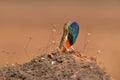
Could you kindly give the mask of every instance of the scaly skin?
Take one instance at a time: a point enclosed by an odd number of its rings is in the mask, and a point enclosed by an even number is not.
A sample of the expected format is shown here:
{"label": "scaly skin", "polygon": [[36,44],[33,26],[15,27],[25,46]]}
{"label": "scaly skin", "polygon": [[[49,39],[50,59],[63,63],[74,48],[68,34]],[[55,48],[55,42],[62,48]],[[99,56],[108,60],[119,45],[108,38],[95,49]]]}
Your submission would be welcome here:
{"label": "scaly skin", "polygon": [[59,48],[61,51],[64,46],[65,39],[67,38],[68,32],[68,27],[66,23],[65,26],[63,28],[63,33],[61,41],[59,47]]}
{"label": "scaly skin", "polygon": [[79,25],[75,22],[68,22],[68,24],[67,22],[63,28],[63,33],[61,41],[59,47],[60,51],[65,52],[69,50],[70,47],[73,51],[73,48],[71,48],[72,46],[76,41],[79,31]]}

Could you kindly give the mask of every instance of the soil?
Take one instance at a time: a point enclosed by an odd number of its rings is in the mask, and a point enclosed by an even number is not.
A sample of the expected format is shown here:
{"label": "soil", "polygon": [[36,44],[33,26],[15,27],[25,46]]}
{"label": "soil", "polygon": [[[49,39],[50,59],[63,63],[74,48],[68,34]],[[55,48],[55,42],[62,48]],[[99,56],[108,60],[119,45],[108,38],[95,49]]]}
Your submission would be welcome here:
{"label": "soil", "polygon": [[50,54],[45,54],[37,57],[32,60],[31,61],[21,65],[16,65],[9,67],[0,68],[0,80],[112,80],[111,76],[108,74],[102,69],[97,65],[96,60],[94,57],[81,56],[80,52],[76,51],[74,52],[62,53],[57,50],[53,50]]}

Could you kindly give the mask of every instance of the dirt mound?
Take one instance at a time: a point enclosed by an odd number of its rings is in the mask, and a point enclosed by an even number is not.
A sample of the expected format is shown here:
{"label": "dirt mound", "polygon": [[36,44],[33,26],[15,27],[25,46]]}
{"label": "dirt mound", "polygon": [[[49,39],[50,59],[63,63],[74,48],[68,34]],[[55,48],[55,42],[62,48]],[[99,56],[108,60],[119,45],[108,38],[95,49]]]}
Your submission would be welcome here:
{"label": "dirt mound", "polygon": [[67,54],[59,53],[61,52],[54,50],[51,54],[47,54],[40,56],[37,57],[29,62],[22,65],[12,67],[8,67],[2,68],[0,70],[0,80],[112,80],[110,76],[96,64],[96,60],[93,58],[79,55],[79,52],[65,53]]}

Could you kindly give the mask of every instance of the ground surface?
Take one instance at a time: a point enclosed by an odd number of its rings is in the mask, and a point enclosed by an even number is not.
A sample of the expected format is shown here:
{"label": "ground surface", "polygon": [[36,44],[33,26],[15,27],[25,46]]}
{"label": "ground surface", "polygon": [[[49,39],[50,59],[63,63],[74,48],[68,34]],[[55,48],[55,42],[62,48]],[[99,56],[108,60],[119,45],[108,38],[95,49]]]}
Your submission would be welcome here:
{"label": "ground surface", "polygon": [[18,65],[11,67],[1,68],[0,71],[0,80],[112,80],[110,76],[100,68],[99,67],[96,63],[96,59],[91,57],[81,56],[79,52],[65,53],[67,54],[60,53],[60,52],[56,50],[48,54],[44,54],[46,55],[39,56],[29,62],[22,65]]}

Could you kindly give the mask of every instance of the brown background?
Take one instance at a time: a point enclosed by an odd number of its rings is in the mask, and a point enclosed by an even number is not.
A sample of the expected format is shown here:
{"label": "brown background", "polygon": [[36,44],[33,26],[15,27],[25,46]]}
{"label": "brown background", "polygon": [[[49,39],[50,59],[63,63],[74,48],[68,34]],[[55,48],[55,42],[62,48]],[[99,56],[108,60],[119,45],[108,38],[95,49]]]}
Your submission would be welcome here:
{"label": "brown background", "polygon": [[[41,1],[35,0],[34,1],[30,0],[25,0],[21,1],[19,0],[17,1],[0,1],[0,66],[4,66],[7,64],[11,65],[17,63],[19,64],[24,63],[36,56],[50,51],[58,47],[59,43],[62,33],[62,29],[65,22],[70,21],[76,21],[80,23],[81,29],[79,36],[75,45],[73,46],[78,50],[82,52],[83,51],[85,52],[81,54],[91,56],[96,56],[99,65],[113,76],[116,80],[120,80],[120,61],[119,63],[120,57],[120,6],[120,2],[115,0],[100,0],[102,1],[94,0],[70,0],[59,1],[55,0],[45,0]],[[89,40],[89,42],[84,50],[84,47],[87,40]],[[56,29],[56,32],[52,32],[53,29]],[[87,36],[88,33],[91,33],[91,35]],[[51,43],[55,40],[55,44]]]}

